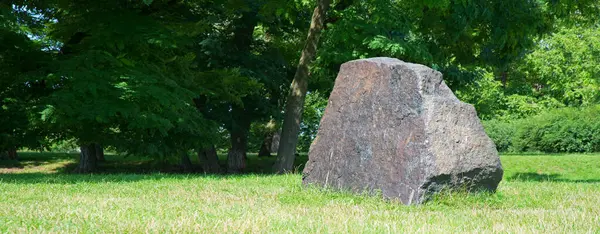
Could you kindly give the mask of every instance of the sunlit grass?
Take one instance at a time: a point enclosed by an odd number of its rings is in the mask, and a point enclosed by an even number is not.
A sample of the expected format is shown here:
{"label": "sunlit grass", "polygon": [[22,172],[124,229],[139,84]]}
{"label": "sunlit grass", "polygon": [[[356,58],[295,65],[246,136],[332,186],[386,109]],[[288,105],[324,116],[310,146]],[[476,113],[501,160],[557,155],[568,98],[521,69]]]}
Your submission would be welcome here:
{"label": "sunlit grass", "polygon": [[[230,176],[207,176],[199,174],[188,175],[157,173],[134,174],[130,173],[90,175],[74,175],[65,173],[74,161],[74,155],[41,155],[31,154],[22,156],[21,168],[11,168],[6,164],[0,165],[0,233],[57,232],[68,233],[87,232],[218,233],[266,233],[270,232],[319,233],[394,233],[432,232],[451,233],[474,232],[548,233],[600,233],[600,155],[581,155],[547,156],[543,155],[503,156],[502,160],[505,170],[505,176],[496,194],[471,194],[451,193],[438,195],[433,201],[421,206],[406,206],[371,196],[362,196],[302,187],[300,174],[278,175],[254,174]],[[137,166],[151,169],[148,162],[127,159],[126,172]],[[251,155],[249,160],[256,165],[268,164],[270,159],[258,159]],[[114,162],[105,167],[114,169],[119,163],[114,163],[118,156],[108,156]]]}

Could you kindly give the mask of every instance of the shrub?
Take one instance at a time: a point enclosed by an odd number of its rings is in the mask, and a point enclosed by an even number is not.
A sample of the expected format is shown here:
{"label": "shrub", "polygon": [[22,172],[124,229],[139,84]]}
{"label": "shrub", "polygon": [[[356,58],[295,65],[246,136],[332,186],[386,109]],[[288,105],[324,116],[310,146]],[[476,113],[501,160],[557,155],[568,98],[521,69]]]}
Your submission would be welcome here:
{"label": "shrub", "polygon": [[592,106],[584,108],[562,108],[545,111],[537,115],[523,119],[506,121],[495,120],[485,121],[484,126],[488,135],[496,144],[498,150],[502,152],[543,152],[550,153],[573,152],[596,152],[600,151],[600,106]]}
{"label": "shrub", "polygon": [[499,120],[490,120],[483,122],[486,132],[488,135],[494,142],[498,151],[503,152],[508,152],[512,145],[512,138],[516,130],[515,125],[510,122],[506,122]]}

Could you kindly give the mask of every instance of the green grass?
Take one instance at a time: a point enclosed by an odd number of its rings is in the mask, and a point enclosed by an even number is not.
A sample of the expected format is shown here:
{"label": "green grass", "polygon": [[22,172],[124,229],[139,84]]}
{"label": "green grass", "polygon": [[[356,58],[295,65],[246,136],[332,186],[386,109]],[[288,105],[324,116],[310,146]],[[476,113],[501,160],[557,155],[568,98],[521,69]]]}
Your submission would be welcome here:
{"label": "green grass", "polygon": [[[526,233],[600,233],[600,155],[509,155],[501,157],[506,174],[496,194],[470,194],[453,193],[440,195],[431,202],[420,206],[407,206],[373,197],[334,192],[302,187],[300,174],[280,175],[254,174],[230,176],[207,176],[199,174],[183,174],[156,173],[156,167],[150,162],[133,158],[125,159],[109,155],[109,160],[122,159],[102,166],[114,174],[76,175],[64,173],[72,167],[74,156],[61,154],[31,154],[21,154],[22,162],[0,162],[0,233],[58,232],[63,233],[92,232],[213,233],[401,233],[424,232],[428,233],[497,232]],[[268,165],[272,159],[260,159],[250,156],[251,165]],[[142,168],[145,174],[130,173],[137,168]]]}

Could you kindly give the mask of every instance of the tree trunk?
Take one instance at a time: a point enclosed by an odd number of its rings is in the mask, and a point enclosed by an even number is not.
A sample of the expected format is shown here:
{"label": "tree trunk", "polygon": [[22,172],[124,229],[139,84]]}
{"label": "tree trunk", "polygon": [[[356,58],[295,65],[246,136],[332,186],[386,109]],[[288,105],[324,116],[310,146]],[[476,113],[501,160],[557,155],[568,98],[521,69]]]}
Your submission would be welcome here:
{"label": "tree trunk", "polygon": [[205,149],[198,150],[198,157],[201,164],[204,172],[207,173],[221,173],[221,168],[219,164],[219,161],[217,153],[215,148],[213,144],[211,146]]}
{"label": "tree trunk", "polygon": [[[278,133],[278,129],[279,127],[277,123],[274,119],[272,119],[266,124],[265,129],[265,136],[263,140],[263,142],[260,148],[258,156],[261,157],[265,156],[268,157],[272,154],[270,153],[278,151],[276,147],[273,151],[273,145],[275,138]],[[277,141],[279,140],[278,138]]]}
{"label": "tree trunk", "polygon": [[90,173],[95,171],[97,167],[97,163],[96,148],[94,143],[90,143],[92,144],[82,145],[80,147],[80,155],[78,165],[76,169],[73,171],[76,173]]}
{"label": "tree trunk", "polygon": [[189,157],[189,156],[186,151],[184,151],[180,153],[181,155],[181,165],[184,172],[188,173],[193,172],[193,165]]}
{"label": "tree trunk", "polygon": [[236,45],[236,49],[241,53],[245,53],[249,51],[254,38],[254,32],[255,28],[258,24],[258,19],[257,15],[259,10],[258,8],[252,8],[247,11],[243,12],[241,17],[235,22],[236,27],[233,39],[233,43]]}
{"label": "tree trunk", "polygon": [[232,111],[233,121],[230,132],[231,147],[228,154],[228,173],[240,173],[245,169],[246,165],[246,161],[247,155],[246,156],[248,134],[251,122],[247,117],[245,112],[243,108],[237,107],[233,107]]}
{"label": "tree trunk", "polygon": [[309,74],[309,66],[315,58],[317,50],[317,46],[326,16],[331,0],[318,0],[317,5],[314,11],[311,24],[305,44],[291,87],[290,93],[287,100],[281,138],[276,162],[273,169],[278,173],[283,173],[291,171],[293,167],[295,156],[294,156],[297,143],[301,120],[307,89]]}
{"label": "tree trunk", "polygon": [[9,151],[8,149],[7,155],[9,160],[18,160],[18,156],[17,151],[16,149],[10,149]]}
{"label": "tree trunk", "polygon": [[271,145],[273,141],[274,132],[267,132],[265,135],[264,139],[259,151],[258,156],[261,157],[270,157],[271,155]]}
{"label": "tree trunk", "polygon": [[239,173],[243,171],[246,166],[246,162],[247,154],[246,156],[247,142],[247,132],[238,131],[231,133],[231,148],[228,154],[228,173]]}
{"label": "tree trunk", "polygon": [[11,149],[4,151],[5,150],[0,150],[0,160],[18,160],[18,156],[17,151],[16,149]]}
{"label": "tree trunk", "polygon": [[277,152],[279,148],[279,144],[281,136],[281,130],[279,130],[275,132],[273,136],[271,145],[270,146],[271,152]]}
{"label": "tree trunk", "polygon": [[97,159],[99,162],[103,162],[106,161],[105,158],[103,146],[100,144],[95,144],[96,155]]}
{"label": "tree trunk", "polygon": [[507,71],[503,71],[501,74],[501,79],[502,87],[505,88],[506,88],[507,82],[508,76],[507,78],[508,74]]}

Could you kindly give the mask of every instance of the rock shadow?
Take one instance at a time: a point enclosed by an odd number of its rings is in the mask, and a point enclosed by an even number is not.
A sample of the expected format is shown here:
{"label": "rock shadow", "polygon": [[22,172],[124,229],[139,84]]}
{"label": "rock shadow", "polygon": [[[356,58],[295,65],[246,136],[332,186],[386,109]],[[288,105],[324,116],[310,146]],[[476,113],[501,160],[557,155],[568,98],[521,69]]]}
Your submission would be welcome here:
{"label": "rock shadow", "polygon": [[570,179],[562,178],[562,175],[557,173],[543,173],[525,172],[520,173],[516,173],[506,178],[507,181],[534,182],[558,182],[581,183],[600,183],[600,179]]}

